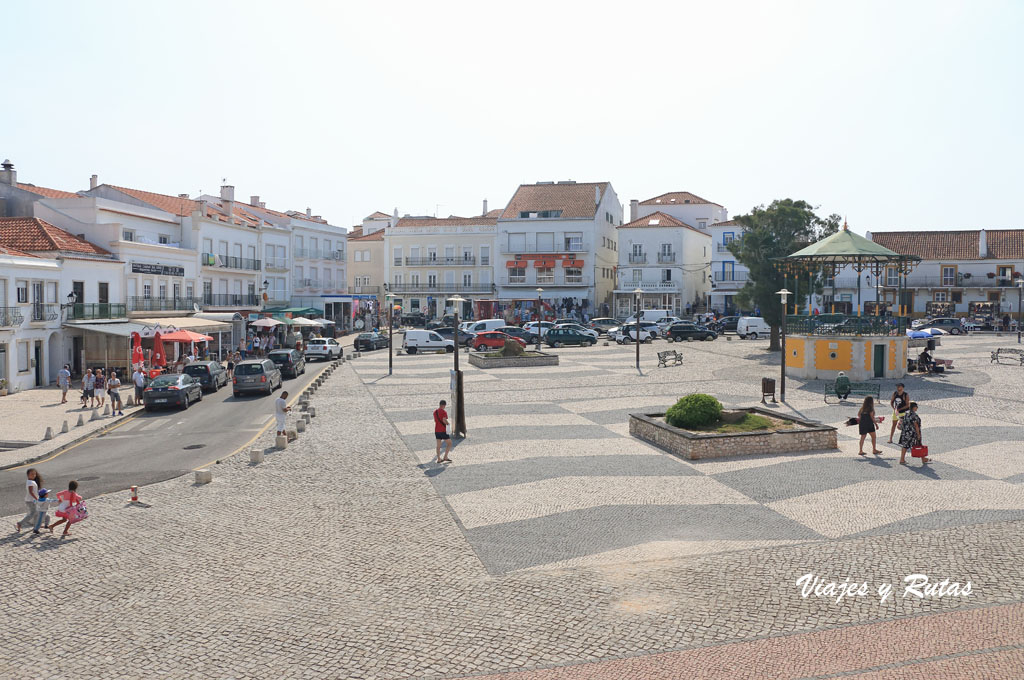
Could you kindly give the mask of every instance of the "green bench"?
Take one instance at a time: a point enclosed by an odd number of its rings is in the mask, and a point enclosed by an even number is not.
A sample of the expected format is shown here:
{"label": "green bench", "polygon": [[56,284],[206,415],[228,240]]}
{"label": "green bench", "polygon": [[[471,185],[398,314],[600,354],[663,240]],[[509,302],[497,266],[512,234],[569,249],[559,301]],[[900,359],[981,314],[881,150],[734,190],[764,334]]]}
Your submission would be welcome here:
{"label": "green bench", "polygon": [[[861,397],[868,396],[872,396],[877,400],[880,395],[880,386],[878,383],[864,382],[850,382],[850,396],[857,396]],[[830,397],[836,399],[837,404],[841,401],[836,393],[835,388],[836,380],[826,381],[824,387],[824,400],[828,405]]]}

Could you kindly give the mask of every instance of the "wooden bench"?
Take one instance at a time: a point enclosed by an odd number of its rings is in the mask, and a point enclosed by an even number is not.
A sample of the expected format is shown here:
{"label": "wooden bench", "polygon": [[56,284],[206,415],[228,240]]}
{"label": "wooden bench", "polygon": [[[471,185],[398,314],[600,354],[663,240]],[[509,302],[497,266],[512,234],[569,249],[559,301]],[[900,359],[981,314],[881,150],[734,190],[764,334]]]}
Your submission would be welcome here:
{"label": "wooden bench", "polygon": [[[850,382],[850,395],[861,396],[872,396],[877,400],[880,394],[880,385],[877,383],[863,382]],[[838,395],[836,394],[835,387],[836,381],[825,381],[824,392],[824,399],[825,403],[829,403],[829,397],[835,398],[839,401]]]}
{"label": "wooden bench", "polygon": [[674,350],[658,352],[657,354],[658,358],[658,367],[667,367],[670,360],[673,362],[673,365],[681,365],[683,362],[683,356]]}
{"label": "wooden bench", "polygon": [[999,348],[996,350],[991,352],[991,358],[990,362],[1001,363],[1000,358],[1007,357],[1012,361],[1017,360],[1020,366],[1024,366],[1024,349],[1010,348]]}

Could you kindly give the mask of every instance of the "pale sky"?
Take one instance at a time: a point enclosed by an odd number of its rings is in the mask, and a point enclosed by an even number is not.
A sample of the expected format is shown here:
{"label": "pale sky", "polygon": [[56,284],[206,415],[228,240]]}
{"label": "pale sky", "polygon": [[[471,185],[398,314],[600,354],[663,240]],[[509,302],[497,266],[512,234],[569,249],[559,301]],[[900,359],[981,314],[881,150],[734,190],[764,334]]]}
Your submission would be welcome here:
{"label": "pale sky", "polygon": [[273,209],[311,209],[339,226],[350,226],[374,210],[416,214],[479,214],[484,197],[492,208],[504,206],[519,184],[546,180],[611,181],[622,203],[684,189],[726,206],[732,216],[777,198],[799,198],[846,216],[855,231],[1024,226],[1019,214],[1024,106],[1024,2],[610,2],[414,2],[190,1],[136,2],[6,2],[0,15],[4,66],[0,80],[0,157],[13,160],[21,181],[68,190],[85,189],[93,172],[104,182],[171,194],[215,193],[225,177],[243,200],[256,193]]}

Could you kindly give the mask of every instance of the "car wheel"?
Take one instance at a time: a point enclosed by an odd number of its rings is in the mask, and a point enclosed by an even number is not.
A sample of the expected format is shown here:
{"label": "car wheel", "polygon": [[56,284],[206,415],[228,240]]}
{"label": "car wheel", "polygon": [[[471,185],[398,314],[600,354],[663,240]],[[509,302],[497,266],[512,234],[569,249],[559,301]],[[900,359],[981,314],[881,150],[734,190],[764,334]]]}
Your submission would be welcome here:
{"label": "car wheel", "polygon": [[704,339],[706,341],[712,341],[716,338],[715,337],[711,335],[707,335]]}
{"label": "car wheel", "polygon": [[409,347],[405,349],[407,353],[408,354],[412,355],[416,353],[417,349],[416,347]]}
{"label": "car wheel", "polygon": [[240,394],[239,392],[235,391],[233,391],[233,397],[235,398],[239,398]]}
{"label": "car wheel", "polygon": [[960,330],[956,328],[951,328],[949,332],[953,335],[958,335],[960,334]]}
{"label": "car wheel", "polygon": [[653,337],[648,336],[644,341],[644,343],[649,344],[653,341]]}
{"label": "car wheel", "polygon": [[586,345],[588,346],[592,346],[596,345],[597,340],[592,340]]}
{"label": "car wheel", "polygon": [[669,342],[674,342],[675,340],[674,336],[668,335],[670,336],[666,336],[666,340]]}
{"label": "car wheel", "polygon": [[183,397],[182,410],[187,410],[189,406],[189,399],[187,394],[186,393]]}
{"label": "car wheel", "polygon": [[551,346],[555,348],[560,348],[562,345],[562,343],[558,341],[556,341],[552,343]]}
{"label": "car wheel", "polygon": [[215,380],[214,380],[212,392],[218,392],[220,388],[220,384]]}
{"label": "car wheel", "polygon": [[486,346],[482,344],[478,344],[474,349],[479,352],[479,351],[483,351],[483,350],[485,347]]}
{"label": "car wheel", "polygon": [[197,399],[196,400],[197,402],[201,402],[203,397],[203,395],[202,390],[199,390]]}
{"label": "car wheel", "polygon": [[445,352],[448,353],[453,353],[454,351],[454,346],[446,346],[445,348]]}

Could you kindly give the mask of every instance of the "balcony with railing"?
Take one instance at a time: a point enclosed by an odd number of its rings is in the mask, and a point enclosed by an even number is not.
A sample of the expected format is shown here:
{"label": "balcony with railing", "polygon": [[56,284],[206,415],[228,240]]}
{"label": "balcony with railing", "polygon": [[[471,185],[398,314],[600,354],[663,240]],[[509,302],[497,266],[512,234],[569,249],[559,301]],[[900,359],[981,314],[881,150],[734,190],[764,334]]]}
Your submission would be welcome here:
{"label": "balcony with railing", "polygon": [[729,248],[729,244],[723,243],[719,243],[716,247],[717,253],[731,253],[731,250]]}
{"label": "balcony with railing", "polygon": [[0,307],[0,327],[14,327],[19,326],[23,323],[24,319],[20,309],[17,307]]}
{"label": "balcony with railing", "polygon": [[405,262],[406,266],[476,266],[476,256],[453,256],[451,257],[406,257]]}
{"label": "balcony with railing", "polygon": [[637,254],[637,253],[628,254],[629,264],[647,264],[647,255],[644,253]]}
{"label": "balcony with railing", "polygon": [[212,293],[202,295],[202,307],[257,307],[259,304],[259,297],[255,294]]}
{"label": "balcony with railing", "polygon": [[585,241],[573,240],[569,241],[556,243],[550,246],[546,245],[539,246],[535,244],[530,245],[524,244],[521,247],[517,244],[514,248],[506,242],[501,245],[501,252],[505,254],[555,253],[585,252],[590,251],[589,242]]}
{"label": "balcony with railing", "polygon": [[524,286],[529,287],[562,287],[571,286],[576,287],[593,285],[593,280],[585,275],[568,275],[559,271],[555,274],[548,276],[505,276],[500,278],[500,285],[514,287]]}
{"label": "balcony with railing", "polygon": [[658,264],[668,264],[676,262],[677,257],[675,252],[658,252]]}
{"label": "balcony with railing", "polygon": [[203,266],[233,269],[249,271],[260,271],[262,263],[259,259],[254,259],[208,253],[202,253],[201,258],[201,262]]}
{"label": "balcony with railing", "polygon": [[380,291],[380,286],[372,285],[357,285],[349,287],[348,292],[352,294],[378,294]]}
{"label": "balcony with railing", "polygon": [[618,285],[617,292],[633,292],[638,288],[646,292],[678,293],[680,290],[680,281],[647,281],[625,280]]}
{"label": "balcony with railing", "polygon": [[85,320],[104,319],[127,318],[127,306],[123,303],[76,303],[67,307],[67,320]]}
{"label": "balcony with railing", "polygon": [[264,269],[268,271],[287,271],[289,267],[287,258],[278,258],[266,258],[264,261]]}
{"label": "balcony with railing", "polygon": [[303,248],[297,248],[293,251],[295,258],[306,259],[321,259],[339,261],[345,260],[345,253],[343,249],[325,249]]}
{"label": "balcony with railing", "polygon": [[748,278],[748,272],[723,272],[719,271],[714,273],[714,281],[724,283],[745,283]]}
{"label": "balcony with railing", "polygon": [[199,298],[189,297],[156,298],[141,296],[134,296],[127,298],[127,303],[128,311],[135,312],[176,311],[190,311],[194,309],[194,306],[200,302]]}
{"label": "balcony with railing", "polygon": [[318,289],[321,287],[322,283],[320,279],[309,278],[293,279],[293,287],[296,289]]}
{"label": "balcony with railing", "polygon": [[30,307],[29,318],[31,322],[39,322],[52,321],[59,318],[59,308],[54,304],[32,303]]}
{"label": "balcony with railing", "polygon": [[[930,277],[908,276],[904,284],[907,288],[1011,288],[1016,287],[1018,279],[1007,277],[997,277],[989,278],[984,275],[968,275],[959,274],[955,277]],[[886,278],[884,287],[895,289],[898,285],[898,280],[894,278]]]}
{"label": "balcony with railing", "polygon": [[447,293],[489,293],[493,292],[493,284],[489,283],[464,284],[448,283],[433,283],[429,282],[389,284],[388,288],[388,292],[393,293],[426,293],[430,292]]}

